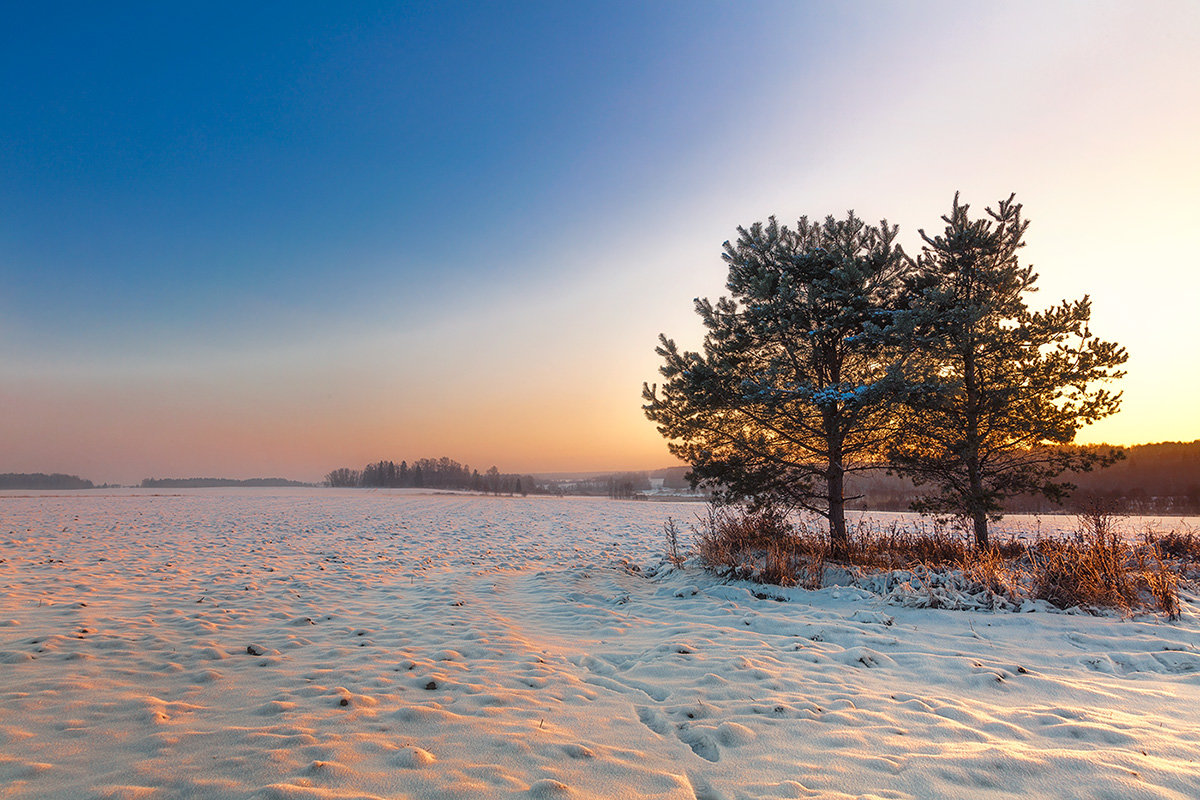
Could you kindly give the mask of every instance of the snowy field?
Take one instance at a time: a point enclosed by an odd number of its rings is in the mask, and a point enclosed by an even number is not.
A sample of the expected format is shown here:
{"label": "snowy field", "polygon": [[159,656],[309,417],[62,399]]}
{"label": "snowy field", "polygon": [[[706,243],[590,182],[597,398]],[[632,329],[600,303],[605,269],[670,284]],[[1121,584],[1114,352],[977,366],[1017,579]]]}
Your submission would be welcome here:
{"label": "snowy field", "polygon": [[[491,498],[345,490],[198,490],[157,494],[125,490],[62,494],[0,493],[0,797],[9,798],[979,798],[1200,798],[1200,621],[1195,594],[1186,593],[1182,620],[948,611],[898,607],[860,589],[787,590],[784,602],[756,598],[754,585],[724,582],[694,568],[661,571],[662,523],[668,515],[687,522],[701,506],[583,499]],[[1074,525],[1072,518],[1042,517],[1042,531]]]}

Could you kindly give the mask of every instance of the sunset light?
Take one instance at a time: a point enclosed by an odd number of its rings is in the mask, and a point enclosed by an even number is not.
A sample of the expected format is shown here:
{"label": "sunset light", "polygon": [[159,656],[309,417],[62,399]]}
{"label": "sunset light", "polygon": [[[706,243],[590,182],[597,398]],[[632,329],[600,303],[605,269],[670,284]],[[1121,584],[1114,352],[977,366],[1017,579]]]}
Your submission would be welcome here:
{"label": "sunset light", "polygon": [[53,22],[25,9],[7,26],[0,224],[0,342],[5,408],[0,469],[78,472],[124,482],[159,473],[283,474],[313,481],[329,467],[368,458],[434,452],[525,471],[654,468],[675,463],[639,409],[640,383],[657,378],[653,348],[659,331],[699,337],[689,301],[722,293],[721,243],[755,220],[844,213],[899,223],[904,247],[919,251],[918,228],[935,228],[956,190],[979,210],[1014,191],[1032,223],[1024,256],[1041,275],[1038,303],[1091,295],[1096,331],[1130,350],[1122,412],[1082,432],[1082,440],[1127,444],[1200,438],[1193,400],[1200,390],[1187,324],[1200,293],[1189,236],[1200,182],[1200,65],[1194,44],[1198,13],[1191,4],[844,5],[760,4],[750,6],[543,6],[274,14],[165,9],[122,21],[87,5]]}

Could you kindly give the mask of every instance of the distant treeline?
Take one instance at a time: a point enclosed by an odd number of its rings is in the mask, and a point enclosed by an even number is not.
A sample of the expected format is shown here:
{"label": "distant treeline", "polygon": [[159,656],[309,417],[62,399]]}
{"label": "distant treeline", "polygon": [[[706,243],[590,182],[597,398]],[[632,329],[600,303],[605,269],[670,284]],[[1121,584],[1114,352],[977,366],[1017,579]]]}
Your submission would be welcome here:
{"label": "distant treeline", "polygon": [[639,497],[652,488],[649,472],[623,472],[597,475],[590,477],[563,479],[548,479],[539,484],[539,490],[545,493],[560,495],[605,496],[617,499],[631,499]]}
{"label": "distant treeline", "polygon": [[[1163,514],[1200,515],[1200,444],[1199,440],[1190,443],[1171,442],[1123,447],[1125,457],[1112,466],[1088,473],[1064,473],[1062,478],[1076,485],[1077,489],[1062,505],[1057,505],[1043,497],[1026,495],[1007,499],[1004,510],[1014,513],[1042,513],[1074,510],[1083,498],[1113,499],[1117,508],[1136,514]],[[888,474],[881,470],[847,476],[846,493],[849,508],[885,511],[908,511],[913,499],[926,494],[926,487],[914,485],[909,479]],[[669,490],[687,488],[689,467],[675,467],[648,473],[624,473],[579,480],[550,482],[546,490],[561,494],[587,494],[620,497],[639,496],[650,487],[650,479],[663,479],[663,488]]]}
{"label": "distant treeline", "polygon": [[312,485],[281,478],[257,478],[240,480],[234,479],[200,477],[202,478],[146,478],[141,481],[141,488],[203,488],[226,487],[299,487]]}
{"label": "distant treeline", "polygon": [[640,499],[650,496],[660,496],[664,494],[691,494],[690,485],[686,477],[690,467],[682,466],[651,471],[608,473],[590,476],[569,476],[545,477],[537,481],[536,492],[560,495],[606,496],[616,499]]}
{"label": "distant treeline", "polygon": [[341,468],[328,472],[324,482],[332,487],[417,488],[448,489],[512,495],[529,493],[537,490],[535,480],[528,475],[501,473],[495,465],[482,474],[447,457],[437,459],[425,458],[414,461],[411,465],[405,459],[398,463],[388,460],[369,464],[361,470]]}
{"label": "distant treeline", "polygon": [[[1139,514],[1200,514],[1200,440],[1188,443],[1170,442],[1123,447],[1125,458],[1108,468],[1086,473],[1064,473],[1062,478],[1076,485],[1074,499],[1093,497],[1113,500],[1122,509]],[[914,497],[924,493],[924,487],[914,486],[910,480],[881,473],[862,475],[847,483],[847,496],[860,496],[850,504],[856,508],[879,510],[906,510]],[[1031,513],[1070,510],[1075,506],[1070,498],[1062,505],[1057,505],[1041,497],[1026,495],[1008,499],[1005,504],[1005,511]]]}
{"label": "distant treeline", "polygon": [[[1169,442],[1141,445],[1124,448],[1125,458],[1106,469],[1090,473],[1077,474],[1067,473],[1065,477],[1078,487],[1077,494],[1116,499],[1128,510],[1134,513],[1200,514],[1200,440],[1190,442]],[[1014,498],[1029,503],[1033,498]]]}
{"label": "distant treeline", "polygon": [[25,490],[69,490],[94,488],[93,482],[77,476],[57,473],[53,474],[35,473],[6,473],[0,475],[0,490],[8,489]]}

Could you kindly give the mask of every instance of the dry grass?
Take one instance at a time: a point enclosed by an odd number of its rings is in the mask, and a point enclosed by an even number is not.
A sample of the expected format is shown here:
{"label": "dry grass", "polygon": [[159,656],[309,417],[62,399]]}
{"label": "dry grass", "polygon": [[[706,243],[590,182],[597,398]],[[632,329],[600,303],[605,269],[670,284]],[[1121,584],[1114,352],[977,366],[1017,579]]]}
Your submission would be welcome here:
{"label": "dry grass", "polygon": [[678,527],[672,518],[670,516],[664,524],[664,535],[666,542],[668,560],[676,567],[681,566],[685,559],[685,555],[680,547]]}
{"label": "dry grass", "polygon": [[1029,549],[1033,596],[1050,602],[1058,607],[1089,606],[1131,609],[1139,604],[1138,584],[1134,570],[1130,569],[1130,548],[1115,538],[1101,537],[1086,539],[1082,538],[1072,541],[1044,541]]}
{"label": "dry grass", "polygon": [[1032,595],[1061,607],[1112,608],[1128,611],[1156,609],[1175,619],[1179,614],[1178,573],[1164,559],[1157,545],[1151,542],[1132,543],[1122,539],[1117,531],[1106,532],[1093,530],[1080,532],[1074,539],[1042,541],[1029,548],[1029,563],[1032,580]]}
{"label": "dry grass", "polygon": [[785,586],[798,585],[815,588],[824,577],[824,563],[829,550],[827,541],[806,529],[804,523],[777,509],[769,508],[751,512],[710,506],[706,515],[693,530],[699,556],[704,564],[711,567],[726,567],[753,579]]}
{"label": "dry grass", "polygon": [[755,511],[711,507],[692,529],[698,555],[705,565],[744,578],[786,586],[821,587],[828,564],[870,571],[917,570],[961,573],[969,591],[991,594],[1019,606],[1024,599],[1043,599],[1061,608],[1116,609],[1123,611],[1158,610],[1175,619],[1179,613],[1178,586],[1181,574],[1200,573],[1200,537],[1192,532],[1147,536],[1133,543],[1120,534],[1120,514],[1113,508],[1094,505],[1081,509],[1076,536],[1065,539],[1040,539],[1031,545],[1015,539],[999,540],[989,549],[977,549],[961,533],[936,525],[905,529],[896,524],[883,528],[862,523],[851,531],[847,557],[833,560],[827,533],[814,522],[774,509]]}
{"label": "dry grass", "polygon": [[1005,542],[1005,548],[995,547],[985,550],[967,549],[959,560],[958,567],[968,581],[994,596],[1017,602],[1028,594],[1027,587],[1031,584],[1028,571],[1024,568],[1021,557],[1024,553],[1024,545],[1013,541]]}
{"label": "dry grass", "polygon": [[[974,559],[978,554],[966,538],[942,525],[920,525],[915,528],[902,528],[896,521],[884,529],[861,521],[850,533],[850,538],[846,563],[853,566],[878,569],[909,569],[916,565],[938,568],[947,568],[962,565],[965,561]],[[1013,540],[999,540],[991,549],[1005,557],[1014,557],[1021,552],[1023,545]]]}
{"label": "dry grass", "polygon": [[1172,531],[1165,534],[1146,533],[1143,538],[1146,543],[1155,545],[1164,556],[1190,564],[1193,568],[1200,564],[1200,534],[1190,531],[1180,532]]}

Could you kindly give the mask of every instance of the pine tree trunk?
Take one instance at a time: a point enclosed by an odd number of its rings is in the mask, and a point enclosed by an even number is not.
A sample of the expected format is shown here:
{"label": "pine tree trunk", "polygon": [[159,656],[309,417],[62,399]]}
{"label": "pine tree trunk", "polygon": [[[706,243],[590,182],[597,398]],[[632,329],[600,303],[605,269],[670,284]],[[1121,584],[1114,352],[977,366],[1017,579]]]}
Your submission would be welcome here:
{"label": "pine tree trunk", "polygon": [[973,512],[973,518],[976,547],[981,550],[989,548],[988,529],[988,520],[986,511],[976,508]]}
{"label": "pine tree trunk", "polygon": [[969,494],[966,506],[972,517],[977,548],[981,550],[988,548],[988,525],[980,457],[980,408],[982,404],[980,393],[976,363],[976,343],[974,331],[970,331],[967,339],[968,347],[964,354],[964,386],[966,397],[965,437],[966,441],[966,462]]}
{"label": "pine tree trunk", "polygon": [[968,485],[969,496],[967,500],[967,509],[970,513],[973,524],[976,546],[980,550],[987,549],[989,545],[988,536],[988,518],[984,498],[984,492],[978,458],[974,456],[967,459]]}
{"label": "pine tree trunk", "polygon": [[845,517],[844,484],[844,468],[838,463],[830,465],[827,474],[827,498],[830,530],[831,548],[835,557],[844,558],[848,551],[848,540]]}

